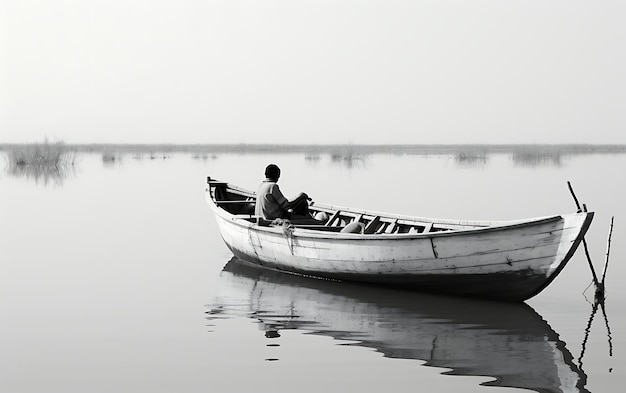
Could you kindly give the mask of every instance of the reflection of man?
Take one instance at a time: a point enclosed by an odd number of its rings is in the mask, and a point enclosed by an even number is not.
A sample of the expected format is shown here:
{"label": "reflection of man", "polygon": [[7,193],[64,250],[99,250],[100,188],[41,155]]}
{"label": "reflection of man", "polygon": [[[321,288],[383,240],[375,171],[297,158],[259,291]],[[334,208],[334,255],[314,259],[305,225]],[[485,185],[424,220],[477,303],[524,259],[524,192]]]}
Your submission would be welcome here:
{"label": "reflection of man", "polygon": [[281,170],[276,164],[271,164],[266,167],[265,172],[266,179],[261,184],[258,190],[255,209],[255,214],[269,220],[273,220],[277,218],[289,219],[293,221],[311,221],[312,224],[318,222],[310,217],[308,210],[308,202],[309,198],[306,193],[300,193],[296,198],[291,201],[284,197],[278,186],[277,182],[280,177]]}

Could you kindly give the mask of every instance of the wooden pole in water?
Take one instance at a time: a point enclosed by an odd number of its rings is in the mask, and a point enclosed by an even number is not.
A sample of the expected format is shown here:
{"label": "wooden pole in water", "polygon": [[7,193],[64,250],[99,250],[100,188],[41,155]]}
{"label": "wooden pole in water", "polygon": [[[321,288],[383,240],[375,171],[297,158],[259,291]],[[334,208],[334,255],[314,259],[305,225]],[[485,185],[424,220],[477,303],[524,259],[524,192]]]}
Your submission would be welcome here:
{"label": "wooden pole in water", "polygon": [[605,263],[603,271],[601,283],[604,288],[605,276],[606,278],[606,272],[608,267],[610,250],[612,233],[613,229],[614,221],[614,216],[612,216],[611,219],[610,227],[607,244],[607,249],[605,259]]}
{"label": "wooden pole in water", "polygon": [[568,181],[567,180],[568,187],[571,194],[575,202],[579,213],[582,211],[580,205],[580,204],[575,194],[570,182]]}
{"label": "wooden pole in water", "polygon": [[[600,285],[601,285],[598,279],[590,257],[586,240],[584,236],[582,240],[586,257],[589,264],[590,268],[596,288],[596,295],[601,288]],[[583,211],[571,185],[571,184],[568,180],[567,184],[571,194],[576,204],[579,213]],[[586,204],[585,207],[584,211],[587,211]]]}
{"label": "wooden pole in water", "polygon": [[585,254],[590,267],[594,283],[596,287],[596,290],[599,290],[601,285],[599,281],[592,262],[588,249],[587,243],[584,237],[583,237],[582,241],[583,243]]}

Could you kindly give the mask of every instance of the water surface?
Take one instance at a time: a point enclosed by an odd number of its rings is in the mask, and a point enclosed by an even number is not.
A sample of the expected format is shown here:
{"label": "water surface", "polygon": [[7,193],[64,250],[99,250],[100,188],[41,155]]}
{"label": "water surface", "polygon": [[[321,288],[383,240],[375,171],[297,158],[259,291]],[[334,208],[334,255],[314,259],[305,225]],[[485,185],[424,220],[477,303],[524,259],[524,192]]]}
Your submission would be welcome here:
{"label": "water surface", "polygon": [[[75,169],[48,177],[0,170],[0,312],[0,391],[13,392],[134,392],[347,391],[358,391],[507,392],[517,388],[551,392],[616,392],[624,378],[624,345],[626,289],[618,280],[625,273],[622,223],[625,196],[615,169],[626,166],[626,155],[591,154],[557,158],[523,157],[503,153],[470,155],[314,154],[296,153],[199,155],[180,153],[156,156],[125,154],[110,160],[97,153],[80,155]],[[596,268],[601,273],[611,215],[615,217],[605,310],[593,309],[590,271],[582,247],[551,286],[524,305],[506,305],[319,281],[256,270],[234,260],[220,238],[212,213],[204,201],[205,178],[210,176],[255,189],[268,162],[275,162],[284,170],[280,184],[287,197],[304,191],[320,202],[422,216],[491,220],[513,219],[570,212],[576,209],[565,182],[571,181],[579,199],[597,214],[586,239]]]}

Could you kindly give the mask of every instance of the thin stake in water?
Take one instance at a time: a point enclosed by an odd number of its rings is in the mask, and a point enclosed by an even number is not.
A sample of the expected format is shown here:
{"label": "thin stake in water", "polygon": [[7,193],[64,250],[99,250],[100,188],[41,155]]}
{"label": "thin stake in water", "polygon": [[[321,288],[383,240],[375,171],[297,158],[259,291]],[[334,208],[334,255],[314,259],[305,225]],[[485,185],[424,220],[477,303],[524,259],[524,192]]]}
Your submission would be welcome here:
{"label": "thin stake in water", "polygon": [[[596,292],[600,291],[601,285],[599,281],[589,254],[587,243],[584,235],[582,240],[586,257],[590,267],[592,274],[594,283],[596,287]],[[568,180],[567,184],[571,194],[576,204],[579,213],[583,211],[571,185],[571,184]],[[587,211],[586,205],[583,206],[585,207],[584,211]],[[602,291],[603,293],[603,288]]]}
{"label": "thin stake in water", "polygon": [[614,216],[612,216],[611,219],[610,228],[607,243],[607,248],[605,260],[605,263],[603,271],[601,284],[604,288],[604,285],[606,274],[608,267],[610,250],[612,233],[613,229],[614,221]]}

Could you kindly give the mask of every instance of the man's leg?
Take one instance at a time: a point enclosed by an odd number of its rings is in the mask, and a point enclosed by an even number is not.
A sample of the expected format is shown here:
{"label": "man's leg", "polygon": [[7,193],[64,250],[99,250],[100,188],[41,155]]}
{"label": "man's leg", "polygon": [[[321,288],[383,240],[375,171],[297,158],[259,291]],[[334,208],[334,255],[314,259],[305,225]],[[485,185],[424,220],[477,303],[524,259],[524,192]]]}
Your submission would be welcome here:
{"label": "man's leg", "polygon": [[308,206],[308,202],[307,201],[303,199],[298,204],[293,207],[292,212],[295,215],[301,216],[310,217]]}

